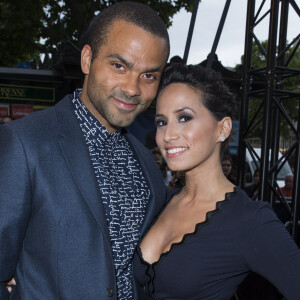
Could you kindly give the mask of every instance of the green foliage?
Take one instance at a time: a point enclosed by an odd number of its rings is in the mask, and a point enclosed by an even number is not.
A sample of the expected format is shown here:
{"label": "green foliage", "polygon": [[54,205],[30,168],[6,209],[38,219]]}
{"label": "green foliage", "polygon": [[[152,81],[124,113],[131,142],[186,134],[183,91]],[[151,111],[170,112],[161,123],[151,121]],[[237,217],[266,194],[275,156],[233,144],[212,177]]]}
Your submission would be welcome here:
{"label": "green foliage", "polygon": [[[107,7],[118,1],[106,0],[107,1],[90,0],[12,0],[0,0],[0,34],[1,38],[0,47],[0,66],[10,67],[15,65],[21,61],[29,61],[33,59],[38,59],[41,53],[55,54],[63,39],[66,36],[76,45],[87,28],[94,15],[100,12]],[[172,25],[172,17],[182,8],[192,12],[193,0],[175,0],[171,1],[157,0],[140,0],[137,1],[148,5],[157,11],[168,27]]]}
{"label": "green foliage", "polygon": [[1,38],[0,45],[0,65],[5,66],[12,66],[16,64],[20,61],[24,61],[37,56],[40,48],[39,40],[38,36],[42,22],[43,10],[42,1],[31,1],[17,0],[13,1],[7,0],[2,0],[0,3],[0,17],[1,21],[0,26],[0,34]]}

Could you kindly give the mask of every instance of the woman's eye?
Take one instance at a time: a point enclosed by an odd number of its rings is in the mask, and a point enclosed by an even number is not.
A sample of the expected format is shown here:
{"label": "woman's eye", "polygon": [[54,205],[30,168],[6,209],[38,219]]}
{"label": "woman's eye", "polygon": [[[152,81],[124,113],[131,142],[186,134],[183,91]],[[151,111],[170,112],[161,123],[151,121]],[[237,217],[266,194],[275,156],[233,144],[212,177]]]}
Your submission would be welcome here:
{"label": "woman's eye", "polygon": [[163,126],[167,124],[167,122],[163,120],[155,120],[155,124],[158,128],[159,127]]}
{"label": "woman's eye", "polygon": [[192,118],[192,116],[188,115],[183,115],[179,117],[179,122],[184,122],[182,123],[190,121]]}

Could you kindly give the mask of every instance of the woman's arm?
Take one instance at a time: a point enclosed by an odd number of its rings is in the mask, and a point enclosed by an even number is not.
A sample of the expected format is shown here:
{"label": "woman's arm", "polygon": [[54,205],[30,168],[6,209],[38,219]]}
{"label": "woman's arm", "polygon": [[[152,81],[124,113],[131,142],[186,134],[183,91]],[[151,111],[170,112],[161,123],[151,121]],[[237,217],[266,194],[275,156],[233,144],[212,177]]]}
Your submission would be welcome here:
{"label": "woman's arm", "polygon": [[249,234],[250,237],[247,244],[247,249],[244,249],[247,262],[251,270],[261,275],[269,281],[289,300],[300,300],[300,251],[297,245],[278,218],[272,209],[268,204],[265,204],[257,210],[253,216],[253,224]]}

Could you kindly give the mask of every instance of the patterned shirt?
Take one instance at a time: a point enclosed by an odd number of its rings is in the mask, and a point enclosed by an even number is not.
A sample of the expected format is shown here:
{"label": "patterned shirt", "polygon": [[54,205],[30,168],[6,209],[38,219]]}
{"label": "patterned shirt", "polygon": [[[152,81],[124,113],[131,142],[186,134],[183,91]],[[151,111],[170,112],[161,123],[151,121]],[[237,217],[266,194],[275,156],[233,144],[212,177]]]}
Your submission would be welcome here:
{"label": "patterned shirt", "polygon": [[150,195],[150,191],[140,167],[129,144],[124,135],[122,130],[111,133],[91,114],[82,102],[79,97],[81,89],[77,89],[74,93],[73,102],[74,106],[74,110],[85,139],[98,183],[101,195],[100,201],[103,203],[106,213],[112,248],[117,281],[118,295],[118,299],[133,299],[133,285],[132,262],[133,255],[136,245],[140,238],[140,230],[144,219],[146,206]]}

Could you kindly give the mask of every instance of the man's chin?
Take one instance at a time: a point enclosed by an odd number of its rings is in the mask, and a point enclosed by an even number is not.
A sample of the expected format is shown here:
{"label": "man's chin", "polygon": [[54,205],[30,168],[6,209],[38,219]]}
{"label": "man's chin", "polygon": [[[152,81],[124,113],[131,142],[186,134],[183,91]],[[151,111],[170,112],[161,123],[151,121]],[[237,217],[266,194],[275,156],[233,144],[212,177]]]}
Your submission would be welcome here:
{"label": "man's chin", "polygon": [[118,128],[125,127],[131,125],[134,121],[138,114],[136,113],[125,114],[127,113],[120,115],[113,118],[112,122],[115,126],[120,127]]}
{"label": "man's chin", "polygon": [[114,119],[113,122],[110,123],[110,125],[116,129],[117,129],[121,128],[126,127],[132,124],[135,118],[132,118],[128,119],[125,120],[123,118],[122,120],[118,120]]}

